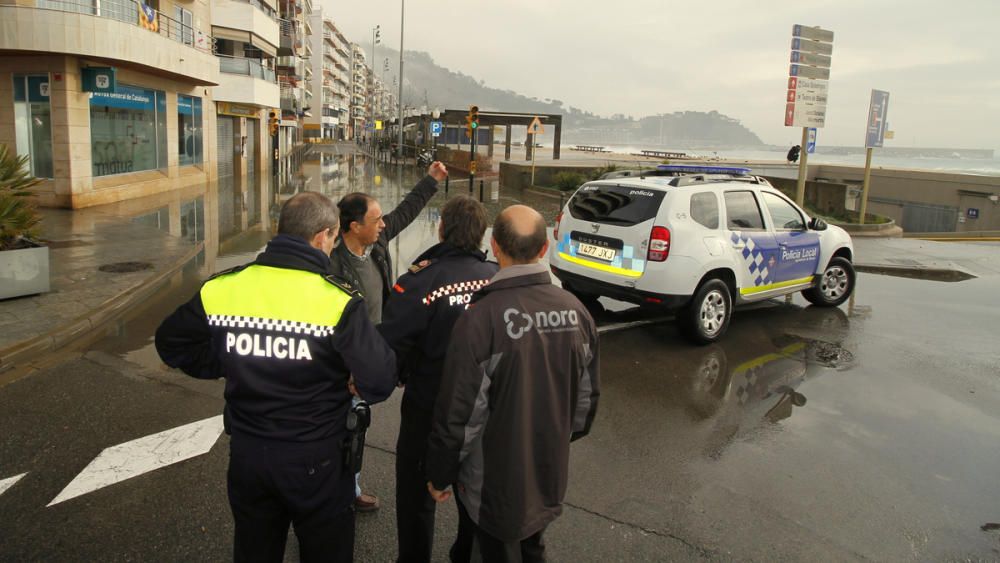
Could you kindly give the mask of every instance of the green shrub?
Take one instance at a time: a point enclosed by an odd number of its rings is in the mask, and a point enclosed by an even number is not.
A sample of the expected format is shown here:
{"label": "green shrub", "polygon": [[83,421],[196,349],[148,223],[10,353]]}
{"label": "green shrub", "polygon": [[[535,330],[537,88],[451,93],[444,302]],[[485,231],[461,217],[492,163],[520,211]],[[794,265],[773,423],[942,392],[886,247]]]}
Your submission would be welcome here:
{"label": "green shrub", "polygon": [[607,173],[613,172],[618,170],[618,166],[615,164],[608,164],[608,165],[601,167],[593,169],[590,173],[589,178],[591,180],[597,180],[603,175]]}
{"label": "green shrub", "polygon": [[10,151],[6,145],[0,145],[0,251],[18,248],[23,244],[21,239],[31,239],[38,235],[35,229],[41,219],[32,201],[28,199],[30,189],[40,182],[27,171],[27,156],[20,157]]}
{"label": "green shrub", "polygon": [[555,187],[562,191],[574,190],[586,181],[585,177],[581,173],[564,171],[554,175],[553,180]]}

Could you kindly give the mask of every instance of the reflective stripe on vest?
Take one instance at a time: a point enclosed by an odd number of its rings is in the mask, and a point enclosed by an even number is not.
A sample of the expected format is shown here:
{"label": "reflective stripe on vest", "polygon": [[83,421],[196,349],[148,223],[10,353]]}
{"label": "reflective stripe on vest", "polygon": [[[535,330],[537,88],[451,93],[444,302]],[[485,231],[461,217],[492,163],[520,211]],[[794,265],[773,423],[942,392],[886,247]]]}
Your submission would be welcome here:
{"label": "reflective stripe on vest", "polygon": [[300,270],[251,265],[243,270],[210,280],[203,285],[200,295],[210,325],[215,326],[268,330],[321,337],[332,335],[351,296],[316,274]]}

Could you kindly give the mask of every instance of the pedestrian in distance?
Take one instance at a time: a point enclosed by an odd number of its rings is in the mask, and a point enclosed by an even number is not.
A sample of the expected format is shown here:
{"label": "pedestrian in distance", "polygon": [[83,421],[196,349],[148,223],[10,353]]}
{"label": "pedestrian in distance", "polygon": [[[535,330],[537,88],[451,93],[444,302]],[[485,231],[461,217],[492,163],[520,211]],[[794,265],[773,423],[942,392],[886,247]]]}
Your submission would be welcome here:
{"label": "pedestrian in distance", "polygon": [[[461,195],[448,200],[442,208],[438,232],[440,242],[421,254],[393,287],[379,330],[399,357],[400,382],[405,384],[396,454],[396,504],[398,559],[399,563],[430,562],[432,551],[436,503],[426,487],[425,459],[434,405],[437,397],[447,349],[455,322],[467,307],[473,293],[488,283],[497,272],[499,266],[487,260],[481,246],[488,223],[485,206],[469,196]],[[470,560],[473,543],[473,529],[462,521],[450,554],[453,562]]]}
{"label": "pedestrian in distance", "polygon": [[796,163],[800,155],[801,147],[800,145],[795,145],[791,147],[786,156],[787,161],[790,163]]}
{"label": "pedestrian in distance", "polygon": [[[342,240],[334,249],[331,255],[331,272],[359,290],[363,296],[371,322],[376,325],[381,322],[384,306],[388,299],[392,281],[392,265],[388,244],[413,221],[437,191],[437,184],[447,176],[447,168],[441,162],[434,162],[428,168],[426,177],[422,178],[393,211],[384,215],[378,201],[368,194],[356,192],[345,195],[338,204]],[[374,495],[362,492],[359,482],[356,486],[356,497],[355,508],[360,512],[369,512],[379,509],[378,498]]]}
{"label": "pedestrian in distance", "polygon": [[354,541],[354,474],[359,461],[357,436],[350,436],[349,426],[352,392],[373,403],[385,400],[396,386],[396,357],[369,320],[361,295],[329,275],[330,257],[338,231],[338,207],[325,195],[306,191],[289,199],[281,209],[277,234],[253,263],[219,273],[205,282],[197,294],[164,320],[156,332],[155,345],[164,363],[203,380],[225,377],[225,429],[231,436],[227,479],[229,499],[235,523],[234,561],[282,562],[289,525],[293,523],[302,562],[352,561]]}
{"label": "pedestrian in distance", "polygon": [[597,410],[599,391],[598,335],[593,319],[577,298],[552,284],[550,272],[540,261],[549,246],[545,222],[535,210],[519,204],[505,209],[494,221],[491,246],[501,268],[490,283],[473,295],[471,306],[456,322],[446,356],[444,372],[433,416],[427,456],[428,490],[438,503],[449,499],[453,485],[459,500],[460,517],[473,525],[484,562],[544,561],[543,531],[561,512],[567,485],[570,442],[588,434]]}

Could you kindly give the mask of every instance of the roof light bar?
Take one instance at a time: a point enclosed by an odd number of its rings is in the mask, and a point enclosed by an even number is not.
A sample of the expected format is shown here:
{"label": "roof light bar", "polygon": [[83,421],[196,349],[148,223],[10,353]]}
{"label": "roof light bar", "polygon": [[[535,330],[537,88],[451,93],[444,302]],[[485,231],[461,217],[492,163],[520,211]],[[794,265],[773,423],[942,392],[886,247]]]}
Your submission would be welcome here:
{"label": "roof light bar", "polygon": [[666,165],[662,164],[657,166],[657,170],[669,172],[673,172],[693,174],[701,173],[702,174],[729,174],[745,176],[751,172],[751,168],[732,167],[710,166],[680,165]]}

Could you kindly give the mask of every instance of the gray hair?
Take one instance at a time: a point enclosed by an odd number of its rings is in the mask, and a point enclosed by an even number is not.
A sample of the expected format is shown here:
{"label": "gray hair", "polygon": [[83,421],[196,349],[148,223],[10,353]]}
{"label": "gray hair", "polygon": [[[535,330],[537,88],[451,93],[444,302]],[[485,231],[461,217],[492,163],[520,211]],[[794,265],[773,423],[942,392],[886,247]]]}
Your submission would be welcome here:
{"label": "gray hair", "polygon": [[329,197],[321,193],[308,191],[297,194],[284,203],[281,209],[278,226],[278,234],[295,236],[308,242],[318,233],[327,229],[337,230],[339,226],[338,213],[337,207]]}

